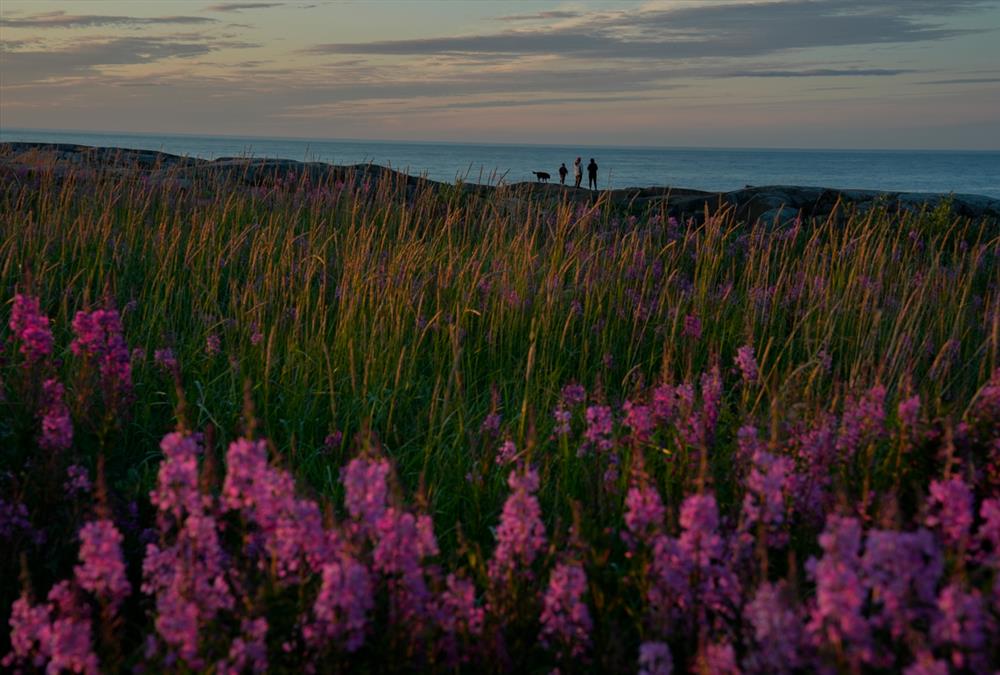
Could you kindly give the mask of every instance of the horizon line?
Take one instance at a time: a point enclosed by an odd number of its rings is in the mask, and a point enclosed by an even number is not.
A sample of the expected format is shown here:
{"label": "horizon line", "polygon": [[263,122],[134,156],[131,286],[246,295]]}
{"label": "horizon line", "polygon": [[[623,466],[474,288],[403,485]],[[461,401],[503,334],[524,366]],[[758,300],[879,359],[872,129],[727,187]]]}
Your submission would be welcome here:
{"label": "horizon line", "polygon": [[183,138],[215,138],[245,140],[314,142],[378,143],[391,144],[465,145],[519,147],[566,148],[576,147],[618,149],[677,150],[757,150],[782,151],[863,152],[984,153],[1000,153],[1000,147],[981,149],[957,148],[923,148],[917,147],[901,148],[788,146],[721,146],[626,144],[589,144],[543,143],[500,141],[463,141],[432,139],[420,140],[361,138],[320,138],[300,136],[274,136],[176,132],[127,131],[9,127],[0,126],[0,135],[4,132],[82,134],[132,136],[159,136]]}

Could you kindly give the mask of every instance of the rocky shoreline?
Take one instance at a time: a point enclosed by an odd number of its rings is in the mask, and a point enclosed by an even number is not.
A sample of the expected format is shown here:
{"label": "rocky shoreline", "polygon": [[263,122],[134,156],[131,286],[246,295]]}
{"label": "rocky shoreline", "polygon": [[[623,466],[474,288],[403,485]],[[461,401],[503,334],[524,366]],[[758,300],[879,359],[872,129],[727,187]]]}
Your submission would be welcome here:
{"label": "rocky shoreline", "polygon": [[257,158],[223,158],[208,160],[144,150],[64,144],[18,142],[0,145],[0,186],[43,172],[59,178],[79,169],[140,172],[152,182],[167,182],[181,190],[207,181],[236,182],[251,186],[275,185],[292,180],[318,186],[339,182],[359,184],[387,181],[410,196],[419,190],[455,190],[483,196],[497,195],[516,200],[588,202],[599,199],[633,213],[665,211],[671,215],[700,217],[723,209],[733,209],[737,218],[747,221],[784,222],[798,218],[825,218],[835,213],[849,211],[864,212],[880,206],[890,212],[914,212],[937,208],[947,201],[954,216],[1000,222],[1000,199],[978,195],[899,192],[802,186],[752,186],[728,192],[715,192],[673,187],[634,187],[597,192],[551,183],[523,182],[496,186],[465,183],[456,185],[404,174],[378,165],[365,164],[341,166],[318,162]]}

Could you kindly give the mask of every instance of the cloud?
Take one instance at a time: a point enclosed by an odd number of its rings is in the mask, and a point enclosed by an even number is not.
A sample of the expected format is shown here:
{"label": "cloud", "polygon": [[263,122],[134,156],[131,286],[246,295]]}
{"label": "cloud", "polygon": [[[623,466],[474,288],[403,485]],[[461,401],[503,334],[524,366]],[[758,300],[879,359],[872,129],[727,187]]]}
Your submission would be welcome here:
{"label": "cloud", "polygon": [[497,18],[498,21],[505,21],[509,22],[541,20],[562,19],[579,18],[583,13],[573,10],[550,10],[529,14],[525,14],[502,16]]}
{"label": "cloud", "polygon": [[184,16],[142,17],[103,15],[78,15],[68,14],[64,11],[55,11],[47,13],[35,14],[22,17],[11,17],[0,18],[0,26],[11,28],[77,28],[107,26],[132,26],[185,24],[190,25],[211,23],[217,20],[209,17]]}
{"label": "cloud", "polygon": [[22,84],[43,81],[55,78],[80,77],[96,73],[100,67],[145,64],[172,58],[185,58],[203,55],[224,48],[252,47],[257,45],[235,42],[230,40],[205,38],[194,35],[178,36],[97,38],[75,42],[72,47],[61,49],[4,51],[4,85]]}
{"label": "cloud", "polygon": [[726,3],[583,14],[578,22],[566,26],[526,28],[474,35],[346,43],[319,44],[309,49],[313,53],[401,56],[456,54],[494,54],[541,55],[591,59],[675,59],[755,56],[796,49],[930,41],[959,36],[976,31],[945,26],[941,21],[956,14],[983,6],[986,0],[955,0],[944,7],[935,0],[882,0],[876,4],[867,0],[774,0],[752,4]]}
{"label": "cloud", "polygon": [[945,79],[924,81],[917,83],[923,85],[937,85],[960,84],[977,84],[1000,83],[1000,77],[976,77],[974,78],[967,78]]}
{"label": "cloud", "polygon": [[246,10],[271,8],[278,7],[282,7],[285,3],[275,2],[263,2],[259,3],[253,2],[231,2],[229,3],[221,3],[209,6],[205,11],[218,12],[238,12]]}
{"label": "cloud", "polygon": [[819,68],[808,70],[754,70],[734,71],[722,73],[721,77],[770,78],[788,78],[821,77],[893,76],[915,72],[909,69],[861,68],[851,69]]}

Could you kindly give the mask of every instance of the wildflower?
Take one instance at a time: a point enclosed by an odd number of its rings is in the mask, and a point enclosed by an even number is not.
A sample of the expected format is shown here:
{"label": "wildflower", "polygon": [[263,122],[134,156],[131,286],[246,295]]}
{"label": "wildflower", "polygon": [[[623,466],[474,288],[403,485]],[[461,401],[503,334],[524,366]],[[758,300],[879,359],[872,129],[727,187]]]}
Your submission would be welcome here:
{"label": "wildflower", "polygon": [[845,408],[836,445],[838,451],[844,454],[845,459],[849,460],[864,444],[877,441],[884,433],[885,410],[884,412],[885,387],[881,385],[876,385],[860,397],[848,403]]}
{"label": "wildflower", "polygon": [[928,530],[921,529],[914,532],[900,532],[889,530],[873,530],[868,533],[864,554],[861,560],[865,581],[872,589],[871,623],[875,628],[888,627],[894,639],[901,639],[910,627],[933,616],[937,585],[943,571],[943,558],[934,537]]}
{"label": "wildflower", "polygon": [[331,451],[341,446],[343,441],[343,432],[336,430],[327,435],[324,439],[323,446],[324,450]]}
{"label": "wildflower", "polygon": [[387,509],[388,495],[387,479],[390,472],[390,465],[385,459],[370,460],[357,456],[341,471],[341,481],[345,489],[345,504],[350,515],[354,520],[359,521],[366,530],[373,528]]}
{"label": "wildflower", "polygon": [[[983,563],[1000,569],[1000,498],[983,499],[980,509],[980,516],[983,521],[978,531],[979,556]],[[999,585],[997,591],[1000,592]]]}
{"label": "wildflower", "polygon": [[496,412],[490,412],[483,421],[480,427],[480,434],[491,436],[496,436],[499,431],[501,423],[501,415]]}
{"label": "wildflower", "polygon": [[612,431],[612,416],[610,407],[594,405],[587,408],[586,413],[587,428],[584,435],[588,445],[602,452],[611,449],[612,445],[611,435]]}
{"label": "wildflower", "polygon": [[967,593],[957,584],[953,583],[945,587],[938,596],[938,618],[934,621],[930,633],[934,644],[939,647],[951,647],[951,663],[958,671],[967,668],[972,672],[987,672],[987,658],[988,638],[992,628],[990,616],[978,590]]}
{"label": "wildflower", "polygon": [[448,663],[454,667],[466,660],[459,653],[459,637],[476,638],[482,634],[485,620],[485,610],[477,606],[475,585],[469,580],[456,577],[453,573],[446,577],[446,586],[440,597],[438,614],[440,626],[444,634],[438,649],[444,654]]}
{"label": "wildflower", "polygon": [[676,395],[673,387],[667,384],[663,384],[655,388],[653,392],[652,411],[654,416],[659,423],[664,424],[670,423],[675,416],[677,403]]}
{"label": "wildflower", "polygon": [[561,393],[561,398],[566,407],[571,408],[584,402],[586,398],[586,390],[579,384],[572,383],[564,386]]}
{"label": "wildflower", "polygon": [[707,645],[697,658],[698,665],[697,672],[710,673],[714,675],[739,675],[740,671],[736,661],[735,651],[732,644],[728,642],[712,643]]}
{"label": "wildflower", "polygon": [[399,579],[394,600],[397,616],[404,620],[422,617],[428,614],[431,598],[424,579],[422,563],[423,559],[438,554],[438,548],[431,519],[425,515],[416,516],[396,508],[389,508],[379,520],[372,539],[375,544],[373,555],[373,570],[387,577],[391,576]]}
{"label": "wildflower", "polygon": [[826,528],[819,539],[823,554],[820,559],[810,558],[805,568],[816,583],[816,598],[807,629],[817,647],[828,645],[840,646],[861,663],[872,662],[874,655],[871,628],[863,614],[867,593],[863,580],[863,572],[858,552],[862,536],[860,523],[855,519],[831,515],[827,520]]}
{"label": "wildflower", "polygon": [[83,493],[88,493],[92,487],[86,467],[74,464],[69,466],[67,470],[67,479],[63,486],[63,488],[68,495],[72,496]]}
{"label": "wildflower", "polygon": [[250,340],[251,345],[257,346],[263,341],[264,337],[257,324],[254,324],[251,331]]}
{"label": "wildflower", "polygon": [[545,529],[541,519],[541,508],[534,494],[539,485],[539,476],[534,469],[529,468],[520,473],[516,470],[512,471],[508,478],[508,484],[512,491],[504,505],[499,526],[496,531],[497,545],[493,556],[488,565],[489,576],[495,583],[502,583],[516,570],[522,570],[530,577],[530,567],[545,545],[546,541]]}
{"label": "wildflower", "polygon": [[235,602],[228,581],[229,563],[220,543],[216,518],[206,514],[189,514],[172,544],[148,544],[143,562],[143,577],[142,592],[155,597],[156,612],[154,625],[160,637],[177,656],[192,668],[198,669],[204,666],[200,653],[200,626],[212,621],[221,611],[233,609]]}
{"label": "wildflower", "polygon": [[732,618],[739,600],[739,582],[727,564],[725,539],[718,532],[719,517],[715,497],[711,494],[695,494],[687,497],[682,504],[680,518],[682,533],[677,540],[662,534],[655,536],[652,542],[653,554],[650,569],[651,584],[647,597],[648,606],[658,614],[654,618],[661,622],[679,618],[678,612],[696,607],[697,619],[700,626],[708,627],[713,620]]}
{"label": "wildflower", "polygon": [[659,493],[647,480],[645,475],[640,475],[627,492],[625,503],[626,508],[625,523],[629,533],[635,540],[648,544],[651,540],[652,536],[662,528],[665,512]]}
{"label": "wildflower", "polygon": [[673,669],[673,661],[671,652],[668,645],[662,642],[643,642],[640,646],[639,659],[638,663],[639,671],[639,675],[672,675]]}
{"label": "wildflower", "polygon": [[560,404],[553,412],[553,418],[555,422],[554,433],[560,436],[564,436],[569,434],[571,430],[571,413]]}
{"label": "wildflower", "polygon": [[763,451],[759,451],[754,454],[752,467],[746,481],[747,490],[743,504],[743,516],[745,520],[745,526],[749,531],[756,525],[763,527],[767,545],[772,546],[785,546],[788,541],[786,522],[788,509],[785,503],[793,488],[793,479],[794,465],[788,457],[779,457]]}
{"label": "wildflower", "polygon": [[702,415],[705,432],[706,443],[712,443],[720,411],[722,395],[722,381],[718,366],[714,366],[701,376],[702,400]]}
{"label": "wildflower", "polygon": [[228,654],[228,658],[216,663],[216,672],[222,675],[237,675],[249,671],[255,674],[260,674],[268,672],[268,663],[266,637],[268,629],[268,623],[265,618],[261,617],[256,619],[244,619],[241,623],[241,635],[233,640]]}
{"label": "wildflower", "polygon": [[928,527],[935,528],[940,532],[946,545],[956,547],[963,543],[969,534],[973,519],[973,495],[971,490],[961,478],[954,477],[944,481],[931,481],[928,509],[925,523]]}
{"label": "wildflower", "polygon": [[341,642],[348,653],[356,651],[363,645],[369,613],[374,606],[373,588],[369,573],[365,566],[344,552],[323,565],[320,589],[312,609],[314,620],[303,627],[303,636],[308,644],[318,645],[329,640]]}
{"label": "wildflower", "polygon": [[515,460],[517,452],[516,446],[512,440],[508,439],[502,444],[497,453],[495,461],[496,465],[503,465],[511,463]]}
{"label": "wildflower", "polygon": [[257,529],[256,541],[267,555],[259,561],[260,565],[274,568],[280,581],[305,573],[303,563],[317,568],[325,558],[330,541],[322,526],[322,518],[318,506],[310,500],[296,498],[293,478],[285,471],[276,469],[267,464],[267,441],[239,439],[230,444],[226,458],[227,471],[222,490],[222,505],[227,510],[239,510]]}
{"label": "wildflower", "polygon": [[582,599],[587,587],[587,579],[583,567],[577,563],[560,563],[554,569],[544,598],[541,619],[542,628],[539,637],[542,644],[549,646],[558,645],[557,650],[560,657],[567,656],[575,659],[581,657],[590,647],[590,636],[593,626],[587,605]]}
{"label": "wildflower", "polygon": [[8,540],[12,539],[18,534],[22,532],[31,532],[33,528],[28,517],[28,510],[26,504],[19,502],[8,502],[0,497],[0,539]]}
{"label": "wildflower", "polygon": [[752,463],[758,453],[767,452],[767,444],[758,437],[758,432],[755,426],[749,424],[740,427],[737,432],[737,448],[736,457],[739,468],[743,469]]}
{"label": "wildflower", "polygon": [[749,669],[755,672],[787,673],[792,672],[801,666],[802,620],[796,608],[787,601],[788,592],[786,586],[782,582],[777,584],[765,583],[758,588],[752,601],[747,604],[744,610],[744,619],[753,629],[754,641],[758,647],[751,655],[748,660]]}
{"label": "wildflower", "polygon": [[686,315],[683,322],[683,329],[682,333],[685,337],[689,337],[696,341],[702,336],[702,324],[699,318],[694,315]]}
{"label": "wildflower", "polygon": [[15,337],[21,342],[20,351],[26,360],[25,366],[33,365],[52,355],[54,342],[48,319],[40,310],[40,301],[37,297],[15,294],[11,316],[9,322],[9,327]]}
{"label": "wildflower", "polygon": [[150,502],[162,512],[171,513],[179,522],[186,514],[199,514],[202,510],[202,499],[198,484],[198,456],[200,449],[197,439],[193,436],[180,432],[172,432],[161,439],[160,448],[165,458],[160,463],[156,488],[150,492]]}
{"label": "wildflower", "polygon": [[209,356],[213,356],[218,355],[221,351],[221,339],[218,334],[212,333],[206,337],[205,353]]}
{"label": "wildflower", "polygon": [[54,378],[50,378],[43,383],[42,402],[42,424],[41,432],[38,442],[41,448],[49,450],[66,450],[72,445],[73,435],[73,428],[68,407],[64,401],[65,391],[63,385]]}
{"label": "wildflower", "polygon": [[52,629],[49,608],[45,605],[32,605],[23,594],[12,604],[9,624],[11,631],[9,635],[12,651],[0,661],[0,665],[10,669],[14,664],[30,662],[36,667],[42,666],[50,649]]}
{"label": "wildflower", "polygon": [[625,418],[624,423],[631,429],[633,438],[639,443],[648,441],[651,434],[655,427],[652,410],[649,406],[633,403],[630,401],[626,401],[623,407],[625,414]]}
{"label": "wildflower", "polygon": [[168,348],[154,350],[154,360],[157,365],[167,371],[172,371],[177,368],[178,363],[175,355],[172,349]]}
{"label": "wildflower", "polygon": [[920,653],[915,661],[903,671],[903,675],[948,675],[952,672],[946,661],[935,659],[932,653],[925,651]]}
{"label": "wildflower", "polygon": [[738,348],[735,362],[742,375],[743,382],[748,385],[758,382],[758,367],[753,347],[748,345],[745,345]]}
{"label": "wildflower", "polygon": [[81,311],[76,314],[73,321],[73,329],[76,336],[70,346],[74,355],[95,360],[98,366],[102,385],[109,397],[116,401],[130,393],[132,388],[131,371],[131,356],[125,341],[119,313],[113,309],[102,309],[89,313]]}
{"label": "wildflower", "polygon": [[898,417],[909,433],[916,429],[919,421],[919,414],[921,401],[919,395],[914,395],[899,402],[898,407]]}
{"label": "wildflower", "polygon": [[121,548],[122,536],[111,520],[101,519],[86,524],[80,531],[81,546],[79,555],[81,564],[75,567],[74,572],[77,583],[84,589],[116,606],[132,591],[127,576]]}
{"label": "wildflower", "polygon": [[61,581],[50,590],[47,604],[33,607],[24,596],[15,601],[10,618],[12,651],[0,661],[0,665],[11,667],[19,664],[30,665],[37,669],[46,666],[46,672],[55,673],[66,671],[96,675],[99,671],[99,662],[92,649],[91,621],[68,581]]}

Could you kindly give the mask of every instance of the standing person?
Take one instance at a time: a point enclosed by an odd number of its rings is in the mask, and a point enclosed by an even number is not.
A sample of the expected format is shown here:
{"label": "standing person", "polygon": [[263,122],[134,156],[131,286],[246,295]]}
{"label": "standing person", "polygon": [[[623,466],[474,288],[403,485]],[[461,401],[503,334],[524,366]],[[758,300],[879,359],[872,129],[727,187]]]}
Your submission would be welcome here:
{"label": "standing person", "polygon": [[560,178],[560,184],[563,185],[565,184],[565,180],[568,173],[568,170],[564,163],[562,163],[558,171]]}
{"label": "standing person", "polygon": [[575,187],[578,188],[581,186],[582,176],[582,158],[578,156],[574,162]]}
{"label": "standing person", "polygon": [[588,186],[590,189],[597,190],[597,178],[598,166],[593,157],[591,158],[587,167],[588,175]]}

